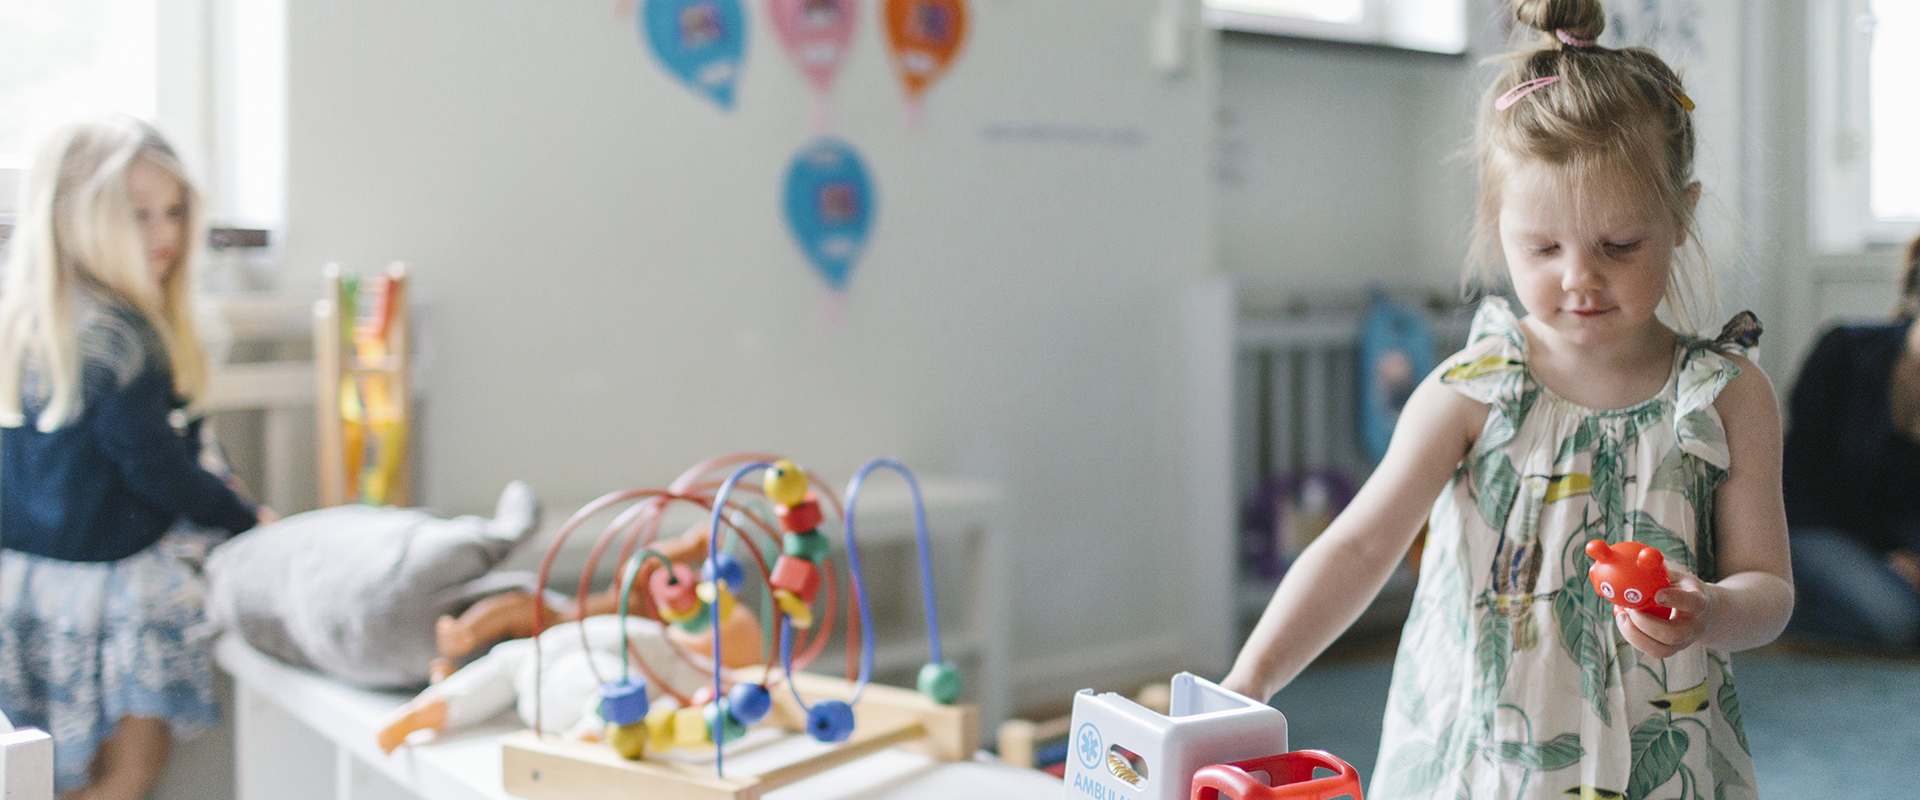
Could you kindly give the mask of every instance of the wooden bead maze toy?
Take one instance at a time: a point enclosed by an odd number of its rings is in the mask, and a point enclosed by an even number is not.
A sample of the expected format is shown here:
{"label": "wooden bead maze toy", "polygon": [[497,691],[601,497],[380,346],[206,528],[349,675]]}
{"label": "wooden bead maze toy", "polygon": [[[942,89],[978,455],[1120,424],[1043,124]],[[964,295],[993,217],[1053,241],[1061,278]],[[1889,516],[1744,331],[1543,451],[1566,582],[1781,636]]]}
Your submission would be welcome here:
{"label": "wooden bead maze toy", "polygon": [[[623,643],[623,673],[603,681],[599,709],[607,730],[600,742],[568,741],[543,730],[536,700],[534,728],[503,739],[503,784],[507,792],[535,800],[641,796],[693,800],[748,800],[885,748],[901,746],[950,762],[969,759],[980,738],[977,708],[956,703],[961,691],[959,673],[942,656],[924,506],[916,479],[900,462],[880,458],[863,466],[847,486],[845,508],[829,487],[790,461],[753,453],[717,458],[689,470],[666,489],[636,489],[606,495],[582,508],[563,526],[540,567],[538,591],[543,591],[557,552],[586,519],[625,503],[634,503],[612,521],[591,548],[578,590],[582,599],[591,593],[595,565],[615,538],[622,539],[616,583],[622,614],[637,613],[686,633],[708,632],[710,653],[696,655],[667,637],[677,656],[713,681],[687,696],[659,678],[637,649]],[[918,692],[870,683],[875,647],[854,522],[861,486],[879,468],[898,472],[911,490],[931,654],[918,678]],[[687,502],[708,512],[707,558],[697,574],[651,548],[667,506]],[[842,523],[850,600],[845,606],[849,673],[844,680],[802,672],[822,650],[841,611],[831,542],[821,530],[830,510]],[[754,577],[760,579],[764,664],[729,669],[720,628],[742,605],[738,592]],[[751,774],[726,769],[729,757],[760,755],[796,741],[801,756]],[[536,603],[535,670],[540,671],[538,633],[546,624]],[[758,487],[740,481],[754,472],[765,472]],[[668,697],[649,703],[648,687]]]}

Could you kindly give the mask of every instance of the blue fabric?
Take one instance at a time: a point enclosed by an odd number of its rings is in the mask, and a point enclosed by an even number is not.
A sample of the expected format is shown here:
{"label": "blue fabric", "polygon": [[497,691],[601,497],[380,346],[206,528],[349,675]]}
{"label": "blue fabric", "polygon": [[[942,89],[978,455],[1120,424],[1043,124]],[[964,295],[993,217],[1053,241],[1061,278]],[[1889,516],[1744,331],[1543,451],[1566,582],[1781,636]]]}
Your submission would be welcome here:
{"label": "blue fabric", "polygon": [[1791,425],[1786,436],[1783,466],[1785,499],[1790,523],[1801,529],[1820,527],[1842,531],[1881,552],[1907,545],[1900,530],[1905,520],[1920,514],[1920,455],[1920,444],[1893,429],[1890,404],[1891,377],[1907,337],[1908,324],[1835,327],[1824,334],[1806,360],[1791,395]]}
{"label": "blue fabric", "polygon": [[1790,629],[1797,636],[1887,648],[1920,648],[1920,591],[1889,568],[1881,555],[1855,537],[1830,527],[1794,526],[1790,542],[1797,600]]}
{"label": "blue fabric", "polygon": [[15,724],[41,728],[53,737],[56,790],[64,792],[84,784],[97,749],[125,716],[165,719],[176,742],[205,731],[218,719],[199,575],[170,551],[171,538],[123,560],[104,563],[71,562],[12,552],[0,553],[0,708]]}
{"label": "blue fabric", "polygon": [[0,431],[0,547],[70,561],[111,562],[146,550],[180,519],[236,533],[254,526],[257,513],[221,480],[200,467],[194,427],[177,430],[169,420],[182,403],[174,396],[170,368],[152,330],[139,314],[102,303],[89,306],[81,316],[83,406],[80,418],[50,433],[34,427],[44,400],[36,390],[40,376],[30,368],[22,383],[27,424]]}

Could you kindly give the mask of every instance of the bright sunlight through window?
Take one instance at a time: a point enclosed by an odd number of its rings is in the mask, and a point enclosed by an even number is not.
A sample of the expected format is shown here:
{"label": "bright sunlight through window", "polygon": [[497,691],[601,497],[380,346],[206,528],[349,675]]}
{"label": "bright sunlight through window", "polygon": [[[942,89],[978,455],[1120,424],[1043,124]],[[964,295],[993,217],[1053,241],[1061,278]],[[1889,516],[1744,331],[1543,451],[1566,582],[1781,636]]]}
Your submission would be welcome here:
{"label": "bright sunlight through window", "polygon": [[151,119],[156,110],[156,17],[155,0],[0,0],[0,168],[25,168],[34,137],[63,121],[87,114],[119,111]]}
{"label": "bright sunlight through window", "polygon": [[1874,22],[1870,68],[1871,149],[1870,202],[1873,217],[1884,219],[1920,219],[1920,3],[1913,0],[1875,0],[1872,5]]}

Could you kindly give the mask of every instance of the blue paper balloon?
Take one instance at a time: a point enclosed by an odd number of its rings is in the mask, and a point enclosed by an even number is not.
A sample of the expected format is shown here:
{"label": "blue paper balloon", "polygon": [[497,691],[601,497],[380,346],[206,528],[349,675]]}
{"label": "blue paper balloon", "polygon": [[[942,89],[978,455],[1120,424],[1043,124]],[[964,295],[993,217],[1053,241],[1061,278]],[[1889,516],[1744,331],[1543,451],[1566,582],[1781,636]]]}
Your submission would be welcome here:
{"label": "blue paper balloon", "polygon": [[741,69],[747,29],[744,9],[738,0],[647,0],[642,13],[638,15],[642,36],[667,68],[695,90],[710,95],[722,108],[732,108],[734,86]]}
{"label": "blue paper balloon", "polygon": [[1375,291],[1360,331],[1358,376],[1360,433],[1366,453],[1376,462],[1384,457],[1401,412],[1418,383],[1437,366],[1436,347],[1425,316],[1416,308],[1389,300],[1383,293]]}
{"label": "blue paper balloon", "polygon": [[865,243],[873,215],[875,196],[864,166],[855,151],[845,143],[831,138],[815,141],[796,154],[789,168],[785,188],[785,210],[790,229],[816,270],[833,290],[843,292]]}

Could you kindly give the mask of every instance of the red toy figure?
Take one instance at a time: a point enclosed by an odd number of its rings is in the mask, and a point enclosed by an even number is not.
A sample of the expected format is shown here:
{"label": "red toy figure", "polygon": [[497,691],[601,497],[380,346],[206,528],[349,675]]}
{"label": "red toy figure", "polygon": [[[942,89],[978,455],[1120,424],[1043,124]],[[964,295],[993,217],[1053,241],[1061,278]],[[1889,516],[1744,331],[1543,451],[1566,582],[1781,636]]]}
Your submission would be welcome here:
{"label": "red toy figure", "polygon": [[1617,606],[1659,614],[1672,620],[1673,610],[1655,603],[1654,597],[1658,591],[1671,586],[1661,550],[1637,542],[1625,541],[1610,546],[1596,538],[1586,544],[1586,552],[1595,562],[1589,569],[1589,578],[1597,592]]}
{"label": "red toy figure", "polygon": [[[1324,751],[1303,750],[1228,764],[1209,765],[1196,771],[1191,784],[1191,800],[1326,800],[1350,795],[1355,800],[1363,799],[1357,771],[1345,761]],[[1328,769],[1337,774],[1321,778],[1314,778],[1315,769]],[[1264,782],[1252,776],[1256,772],[1265,773],[1270,779]]]}

